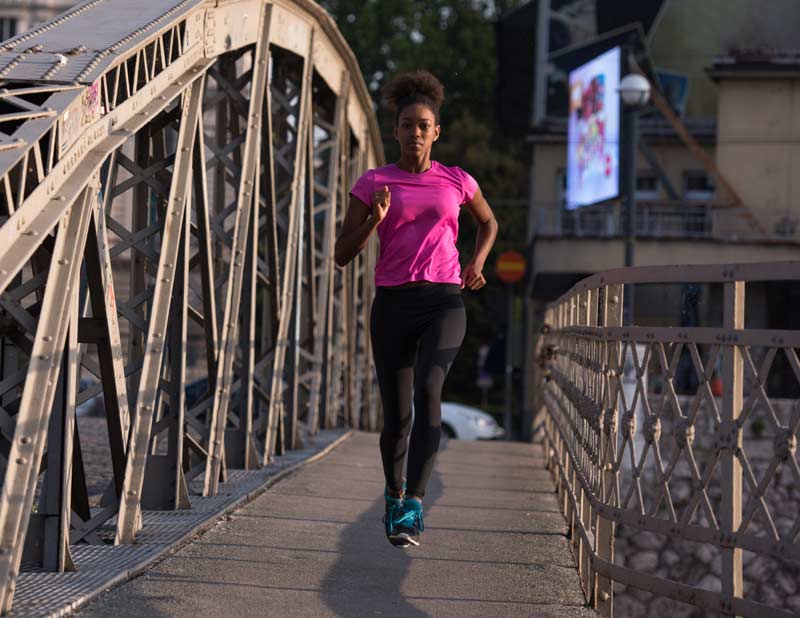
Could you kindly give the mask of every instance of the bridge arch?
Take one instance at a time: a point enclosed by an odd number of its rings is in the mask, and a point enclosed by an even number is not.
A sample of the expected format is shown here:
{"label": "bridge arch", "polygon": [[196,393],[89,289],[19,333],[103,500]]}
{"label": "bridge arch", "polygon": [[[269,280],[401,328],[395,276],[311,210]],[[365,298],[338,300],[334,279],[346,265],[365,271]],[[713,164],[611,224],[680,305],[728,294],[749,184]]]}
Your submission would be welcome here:
{"label": "bridge arch", "polygon": [[[366,169],[383,163],[382,143],[370,98],[355,58],[329,15],[309,0],[89,0],[45,24],[0,45],[0,440],[3,485],[0,494],[0,605],[5,613],[12,607],[15,579],[23,559],[48,570],[71,570],[70,545],[79,542],[104,543],[101,532],[116,517],[113,543],[132,543],[141,527],[141,508],[188,509],[188,491],[201,478],[203,495],[214,496],[229,467],[252,469],[300,443],[303,433],[339,425],[375,429],[377,397],[370,364],[367,318],[376,248],[373,243],[345,270],[333,265],[332,246],[352,181]],[[75,407],[100,396],[107,422],[112,474],[98,507],[91,507],[75,420]],[[89,31],[94,48],[84,45]]]}

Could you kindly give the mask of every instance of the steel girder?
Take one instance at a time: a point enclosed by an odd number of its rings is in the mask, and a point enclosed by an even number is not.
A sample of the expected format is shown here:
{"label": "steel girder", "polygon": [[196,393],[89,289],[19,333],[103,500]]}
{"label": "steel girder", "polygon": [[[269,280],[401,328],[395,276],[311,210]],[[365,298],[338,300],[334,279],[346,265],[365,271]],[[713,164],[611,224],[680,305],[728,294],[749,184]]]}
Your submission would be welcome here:
{"label": "steel girder", "polygon": [[[370,359],[367,321],[376,248],[372,243],[352,267],[341,269],[332,260],[333,242],[343,219],[349,185],[367,167],[382,163],[381,143],[368,94],[355,59],[326,13],[311,1],[89,0],[49,23],[2,44],[0,65],[0,351],[0,610],[10,611],[19,568],[73,569],[70,544],[133,543],[142,524],[141,509],[191,509],[191,493],[215,494],[228,469],[260,467],[323,426],[377,427],[376,390]],[[101,396],[110,456],[103,473],[87,460],[75,407]],[[97,29],[97,52],[80,48],[78,37],[90,27]]]}

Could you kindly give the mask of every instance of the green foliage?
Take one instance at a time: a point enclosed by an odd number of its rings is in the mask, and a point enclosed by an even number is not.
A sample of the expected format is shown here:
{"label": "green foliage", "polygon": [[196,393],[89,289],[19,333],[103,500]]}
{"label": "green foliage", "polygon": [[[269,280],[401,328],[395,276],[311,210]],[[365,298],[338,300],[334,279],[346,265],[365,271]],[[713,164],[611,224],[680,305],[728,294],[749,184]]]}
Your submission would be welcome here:
{"label": "green foliage", "polygon": [[[458,358],[447,380],[445,398],[474,404],[480,401],[480,392],[475,385],[477,352],[480,346],[489,342],[505,325],[505,286],[493,275],[496,255],[509,248],[524,252],[525,244],[528,153],[521,136],[511,139],[502,137],[496,129],[495,108],[496,69],[495,22],[498,11],[504,12],[523,4],[525,0],[322,0],[321,4],[330,12],[358,60],[363,76],[376,104],[387,161],[396,161],[400,151],[393,137],[393,115],[380,101],[380,88],[397,73],[427,68],[445,84],[445,99],[441,114],[442,134],[434,149],[433,158],[447,165],[459,165],[475,177],[493,209],[500,228],[497,243],[483,270],[489,284],[477,292],[463,292],[468,318],[468,330]],[[476,226],[466,211],[460,219],[459,249],[464,265],[474,252]],[[501,381],[489,397],[502,399]]]}
{"label": "green foliage", "polygon": [[446,113],[452,118],[457,118],[466,110],[480,110],[490,117],[495,66],[494,32],[489,2],[462,0],[390,1],[380,0],[325,0],[322,4],[334,17],[341,31],[355,53],[367,84],[376,99],[379,88],[395,73],[424,68],[436,74],[447,87]]}

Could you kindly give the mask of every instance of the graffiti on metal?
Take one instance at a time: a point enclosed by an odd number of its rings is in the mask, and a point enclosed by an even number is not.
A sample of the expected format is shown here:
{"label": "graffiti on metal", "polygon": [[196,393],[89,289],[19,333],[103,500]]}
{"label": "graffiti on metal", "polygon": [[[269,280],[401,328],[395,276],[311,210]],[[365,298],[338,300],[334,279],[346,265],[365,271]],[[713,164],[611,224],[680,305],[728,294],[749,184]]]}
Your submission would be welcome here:
{"label": "graffiti on metal", "polygon": [[[307,0],[236,0],[219,7],[193,0],[90,0],[46,24],[2,44],[0,78],[16,129],[0,143],[0,207],[5,218],[0,230],[0,384],[0,422],[9,450],[0,497],[0,611],[9,612],[20,567],[56,571],[80,569],[70,549],[76,544],[135,543],[143,525],[142,511],[188,509],[190,487],[212,497],[231,470],[260,468],[323,427],[377,428],[377,391],[371,369],[367,323],[376,247],[373,241],[346,270],[334,266],[332,246],[343,219],[348,188],[367,165],[383,163],[381,140],[366,86],[354,58],[327,13]],[[79,418],[87,403],[102,410],[110,462],[101,473],[88,461]],[[93,23],[97,28],[97,53],[80,47]],[[55,64],[35,67],[36,54]]]}

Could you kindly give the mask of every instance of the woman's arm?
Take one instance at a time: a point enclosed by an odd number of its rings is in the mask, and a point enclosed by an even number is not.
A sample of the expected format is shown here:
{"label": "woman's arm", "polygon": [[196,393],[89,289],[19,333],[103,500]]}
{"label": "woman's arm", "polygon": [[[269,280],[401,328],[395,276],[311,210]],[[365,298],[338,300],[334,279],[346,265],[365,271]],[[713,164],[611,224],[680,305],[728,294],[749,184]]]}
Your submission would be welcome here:
{"label": "woman's arm", "polygon": [[369,206],[354,196],[350,196],[348,207],[339,235],[336,240],[334,251],[334,259],[337,265],[345,266],[363,249],[373,231],[385,217],[388,211],[391,197],[387,186],[383,191],[376,192],[373,198],[373,207],[371,213]]}
{"label": "woman's arm", "polygon": [[496,238],[498,230],[498,225],[493,213],[479,187],[473,197],[465,206],[469,211],[477,223],[478,227],[474,256],[462,271],[461,276],[462,281],[461,288],[467,287],[472,290],[477,290],[484,286],[486,281],[482,273],[483,267]]}

